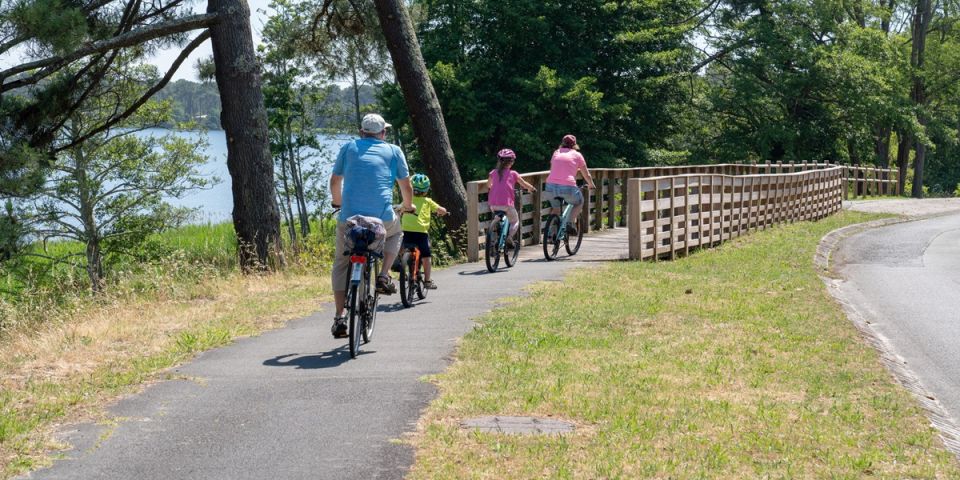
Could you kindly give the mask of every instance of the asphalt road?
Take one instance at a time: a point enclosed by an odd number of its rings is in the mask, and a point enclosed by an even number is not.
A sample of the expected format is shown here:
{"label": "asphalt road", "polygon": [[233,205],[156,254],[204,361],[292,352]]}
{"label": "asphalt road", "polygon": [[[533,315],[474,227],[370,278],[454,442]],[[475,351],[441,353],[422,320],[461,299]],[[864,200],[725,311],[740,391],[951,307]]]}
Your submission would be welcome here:
{"label": "asphalt road", "polygon": [[922,384],[940,403],[953,419],[960,419],[960,308],[960,212],[951,215],[893,225],[865,231],[845,239],[833,259],[838,271],[845,280],[837,285],[842,294],[903,359]]}
{"label": "asphalt road", "polygon": [[350,360],[345,339],[332,339],[329,329],[333,318],[330,307],[308,318],[292,321],[286,327],[207,352],[173,372],[186,378],[157,383],[111,407],[112,425],[78,425],[64,430],[64,441],[74,446],[50,467],[26,476],[35,479],[313,479],[401,479],[413,461],[413,449],[395,440],[415,430],[419,415],[437,392],[421,377],[443,371],[448,366],[458,338],[471,330],[475,318],[494,307],[498,299],[522,294],[523,287],[535,281],[561,279],[565,272],[590,260],[614,259],[626,255],[626,228],[586,237],[579,256],[547,263],[538,249],[525,248],[519,266],[489,275],[482,264],[466,264],[434,273],[439,288],[412,309],[402,309],[397,296],[383,298],[374,339],[357,359]]}

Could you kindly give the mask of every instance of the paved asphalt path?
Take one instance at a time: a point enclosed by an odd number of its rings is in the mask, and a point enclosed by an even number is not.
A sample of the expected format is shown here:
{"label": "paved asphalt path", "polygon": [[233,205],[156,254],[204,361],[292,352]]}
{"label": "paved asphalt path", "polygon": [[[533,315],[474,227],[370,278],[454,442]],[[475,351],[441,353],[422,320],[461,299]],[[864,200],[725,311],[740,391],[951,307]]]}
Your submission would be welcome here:
{"label": "paved asphalt path", "polygon": [[64,440],[74,447],[51,467],[28,474],[27,478],[37,479],[401,479],[413,461],[413,450],[395,440],[414,430],[418,417],[437,392],[421,377],[443,371],[449,364],[458,338],[471,329],[475,318],[494,307],[498,299],[518,295],[526,285],[539,280],[560,280],[565,272],[592,260],[616,259],[626,254],[626,228],[586,237],[579,255],[568,260],[544,262],[540,248],[523,249],[518,267],[488,275],[482,263],[466,264],[434,273],[439,288],[412,309],[400,308],[398,296],[382,297],[374,341],[364,347],[361,357],[350,360],[345,339],[331,338],[332,308],[328,305],[314,316],[289,322],[288,326],[205,353],[174,372],[189,379],[159,382],[111,407],[116,425],[78,425],[64,432]]}
{"label": "paved asphalt path", "polygon": [[933,394],[954,420],[960,419],[960,301],[960,212],[949,215],[868,230],[850,237],[843,241],[834,258],[839,272],[846,280],[838,285],[842,294],[888,342],[928,391]]}

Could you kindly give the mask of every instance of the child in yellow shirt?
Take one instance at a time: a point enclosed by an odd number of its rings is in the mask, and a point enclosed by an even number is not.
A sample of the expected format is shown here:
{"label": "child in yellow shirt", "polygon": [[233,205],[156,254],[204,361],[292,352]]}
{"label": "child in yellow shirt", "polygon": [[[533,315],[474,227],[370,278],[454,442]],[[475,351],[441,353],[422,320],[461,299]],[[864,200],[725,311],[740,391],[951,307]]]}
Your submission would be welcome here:
{"label": "child in yellow shirt", "polygon": [[416,209],[414,214],[404,214],[401,221],[403,233],[403,244],[415,244],[419,250],[422,261],[424,277],[424,286],[428,289],[437,289],[436,285],[431,279],[431,259],[432,255],[430,247],[429,234],[428,234],[431,221],[431,216],[434,211],[441,216],[447,215],[447,210],[427,196],[430,186],[430,179],[425,174],[414,174],[411,179],[414,192],[413,204]]}

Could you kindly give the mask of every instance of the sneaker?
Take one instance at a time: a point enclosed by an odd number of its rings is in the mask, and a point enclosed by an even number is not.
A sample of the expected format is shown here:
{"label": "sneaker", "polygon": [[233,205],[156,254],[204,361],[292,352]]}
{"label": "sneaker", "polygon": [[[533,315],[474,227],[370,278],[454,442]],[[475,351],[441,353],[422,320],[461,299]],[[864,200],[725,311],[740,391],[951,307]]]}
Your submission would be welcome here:
{"label": "sneaker", "polygon": [[431,280],[425,280],[423,284],[426,289],[434,290],[437,289],[437,285]]}
{"label": "sneaker", "polygon": [[395,294],[397,290],[396,285],[392,281],[390,277],[386,275],[379,275],[376,281],[376,289],[379,294],[386,295],[390,295]]}
{"label": "sneaker", "polygon": [[335,317],[331,332],[334,338],[343,338],[348,336],[348,330],[347,319],[344,317]]}
{"label": "sneaker", "polygon": [[506,239],[505,244],[505,248],[512,249],[514,246],[514,241],[512,236],[508,236]]}
{"label": "sneaker", "polygon": [[573,224],[568,224],[567,227],[567,232],[569,236],[576,236],[578,235],[578,231],[575,225]]}

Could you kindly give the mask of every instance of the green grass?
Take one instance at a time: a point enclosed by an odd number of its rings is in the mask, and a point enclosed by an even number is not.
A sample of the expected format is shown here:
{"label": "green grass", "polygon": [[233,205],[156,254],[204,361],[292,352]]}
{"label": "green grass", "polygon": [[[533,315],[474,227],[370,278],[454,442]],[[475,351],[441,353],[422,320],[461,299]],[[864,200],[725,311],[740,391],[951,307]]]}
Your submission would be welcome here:
{"label": "green grass", "polygon": [[[417,459],[411,478],[960,478],[957,462],[942,446],[908,393],[894,384],[871,348],[865,345],[816,275],[811,259],[820,237],[833,229],[878,217],[844,212],[817,223],[800,223],[751,234],[715,250],[703,251],[673,262],[626,262],[574,272],[562,284],[550,283],[533,288],[530,296],[490,314],[464,339],[451,370],[434,378],[442,393],[426,412],[416,439]],[[579,426],[577,433],[559,437],[519,437],[463,431],[458,423],[466,418],[491,414],[538,415],[571,420]]]}

